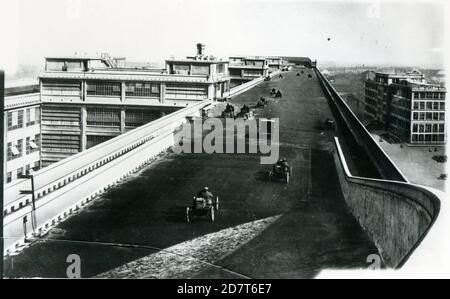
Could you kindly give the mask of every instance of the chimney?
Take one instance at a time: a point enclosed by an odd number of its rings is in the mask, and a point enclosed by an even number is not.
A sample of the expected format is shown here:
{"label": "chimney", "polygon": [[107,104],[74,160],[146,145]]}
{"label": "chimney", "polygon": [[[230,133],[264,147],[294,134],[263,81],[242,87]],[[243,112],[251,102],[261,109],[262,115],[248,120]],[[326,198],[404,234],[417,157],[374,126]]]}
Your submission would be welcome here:
{"label": "chimney", "polygon": [[198,43],[197,46],[197,56],[202,56],[204,55],[205,45],[201,43]]}

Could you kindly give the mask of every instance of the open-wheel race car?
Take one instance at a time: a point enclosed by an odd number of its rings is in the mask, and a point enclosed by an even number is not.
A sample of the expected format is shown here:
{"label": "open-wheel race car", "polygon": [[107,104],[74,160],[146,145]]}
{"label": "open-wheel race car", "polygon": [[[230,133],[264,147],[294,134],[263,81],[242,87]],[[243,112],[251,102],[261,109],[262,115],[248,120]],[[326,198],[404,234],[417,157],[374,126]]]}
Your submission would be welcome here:
{"label": "open-wheel race car", "polygon": [[245,119],[243,120],[250,120],[254,118],[254,114],[253,110],[251,110],[249,106],[245,104],[244,105],[240,111],[237,115],[237,117],[241,117]]}
{"label": "open-wheel race car", "polygon": [[330,119],[326,119],[324,123],[324,125],[325,129],[330,130],[334,130],[336,129],[336,125],[334,121],[335,120]]}
{"label": "open-wheel race car", "polygon": [[260,108],[264,108],[267,104],[267,101],[265,97],[261,97],[258,102],[257,101],[256,107]]}
{"label": "open-wheel race car", "polygon": [[276,94],[275,92],[275,98],[282,98],[282,94],[280,90],[277,90]]}
{"label": "open-wheel race car", "polygon": [[207,217],[211,222],[215,222],[215,212],[219,210],[219,197],[213,195],[206,187],[195,196],[193,198],[192,206],[186,208],[186,220],[189,224],[193,219],[193,217]]}
{"label": "open-wheel race car", "polygon": [[272,171],[269,172],[269,181],[278,180],[282,180],[286,182],[288,184],[292,175],[292,167],[290,166],[285,158],[283,158],[273,165]]}
{"label": "open-wheel race car", "polygon": [[253,112],[248,105],[244,104],[240,111],[237,115],[237,117],[242,117],[246,119],[251,119],[249,118],[253,117]]}
{"label": "open-wheel race car", "polygon": [[229,104],[227,104],[225,109],[222,113],[222,118],[235,118],[236,116],[235,111],[235,107],[233,105]]}

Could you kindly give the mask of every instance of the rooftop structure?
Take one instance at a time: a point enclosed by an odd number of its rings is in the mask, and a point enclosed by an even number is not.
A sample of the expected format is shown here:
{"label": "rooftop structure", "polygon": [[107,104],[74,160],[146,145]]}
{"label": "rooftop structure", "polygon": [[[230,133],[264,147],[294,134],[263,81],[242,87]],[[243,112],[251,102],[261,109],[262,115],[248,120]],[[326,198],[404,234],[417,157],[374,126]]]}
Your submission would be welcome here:
{"label": "rooftop structure", "polygon": [[229,65],[231,80],[231,87],[237,86],[257,78],[262,77],[266,77],[269,73],[269,67],[267,59],[265,57],[255,56],[233,56],[229,57],[230,65]]}

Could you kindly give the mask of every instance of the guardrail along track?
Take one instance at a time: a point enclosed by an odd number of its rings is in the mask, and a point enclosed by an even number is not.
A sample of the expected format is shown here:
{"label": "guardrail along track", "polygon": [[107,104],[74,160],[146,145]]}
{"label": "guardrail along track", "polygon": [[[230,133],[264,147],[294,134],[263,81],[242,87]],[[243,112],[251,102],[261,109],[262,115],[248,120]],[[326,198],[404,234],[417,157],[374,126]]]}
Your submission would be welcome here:
{"label": "guardrail along track", "polygon": [[380,175],[382,179],[407,182],[408,180],[401,172],[384,151],[379,146],[370,133],[351,110],[335,89],[321,73],[317,68],[314,69],[325,94],[339,113],[347,128],[351,133],[356,144],[362,148],[370,159]]}
{"label": "guardrail along track", "polygon": [[414,253],[420,251],[420,245],[435,223],[439,214],[442,197],[441,193],[433,189],[411,184],[377,143],[372,136],[320,71],[316,67],[315,71],[324,93],[333,109],[344,126],[344,137],[353,139],[348,143],[363,149],[382,178],[370,178],[353,175],[350,171],[342,148],[338,138],[335,139],[334,159],[344,198],[351,212],[377,247],[385,265],[391,268],[400,268],[412,257]]}

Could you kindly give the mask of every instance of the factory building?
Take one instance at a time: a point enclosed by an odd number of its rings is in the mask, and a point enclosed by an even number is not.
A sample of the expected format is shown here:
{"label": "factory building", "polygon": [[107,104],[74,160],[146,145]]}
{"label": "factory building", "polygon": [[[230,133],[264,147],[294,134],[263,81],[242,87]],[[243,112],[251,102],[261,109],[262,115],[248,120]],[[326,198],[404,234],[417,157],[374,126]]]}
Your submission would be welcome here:
{"label": "factory building", "polygon": [[446,107],[445,103],[446,95],[446,89],[437,85],[428,84],[424,75],[417,71],[407,73],[370,73],[365,83],[365,111],[366,117],[374,122],[382,125],[389,133],[400,141],[415,145],[432,145],[445,144],[447,139],[446,135],[445,116]]}
{"label": "factory building", "polygon": [[268,76],[269,72],[269,68],[268,61],[265,57],[234,56],[229,58],[229,72],[231,79],[231,88],[245,83],[260,77],[264,77]]}
{"label": "factory building", "polygon": [[223,98],[230,88],[230,79],[228,71],[228,61],[205,55],[203,44],[197,44],[197,55],[183,59],[168,59],[165,63],[165,69],[127,68],[123,58],[114,58],[104,53],[101,57],[46,57],[45,71],[40,74],[40,93],[42,105],[42,144],[41,155],[43,167],[103,142],[179,109],[202,100]]}
{"label": "factory building", "polygon": [[39,86],[36,80],[32,81],[7,82],[4,91],[3,111],[4,121],[3,149],[4,155],[3,159],[4,163],[3,176],[4,180],[4,184],[9,184],[17,180],[20,176],[37,170],[41,167],[40,160],[41,133],[40,126],[40,107]]}

